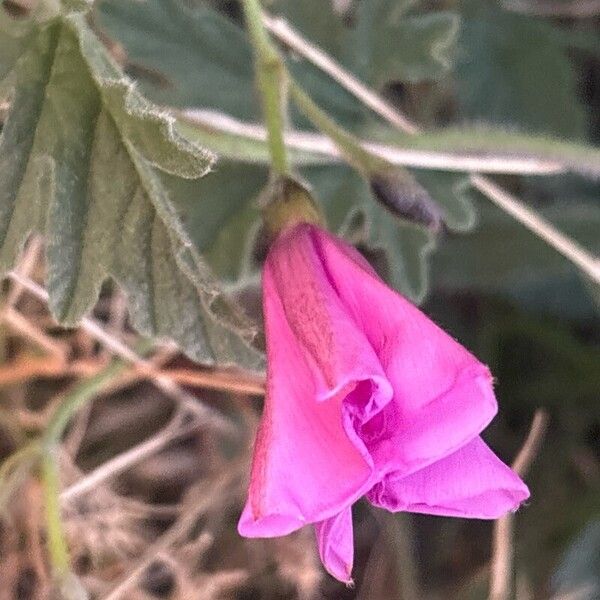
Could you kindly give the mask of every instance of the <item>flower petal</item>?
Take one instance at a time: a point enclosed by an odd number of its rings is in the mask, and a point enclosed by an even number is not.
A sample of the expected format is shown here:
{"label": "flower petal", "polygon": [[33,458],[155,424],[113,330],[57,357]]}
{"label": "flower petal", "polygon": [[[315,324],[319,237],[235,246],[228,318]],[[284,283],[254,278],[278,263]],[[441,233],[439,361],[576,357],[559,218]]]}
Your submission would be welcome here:
{"label": "flower petal", "polygon": [[239,525],[240,534],[248,536],[283,535],[305,524],[322,521],[340,513],[368,490],[376,480],[371,457],[361,437],[361,430],[391,399],[392,391],[377,357],[363,334],[346,312],[327,279],[307,226],[300,226],[277,239],[268,256],[263,275],[263,291],[268,360],[267,393],[264,411],[255,446],[249,493],[249,501]]}
{"label": "flower petal", "polygon": [[353,564],[353,532],[351,508],[346,508],[335,516],[315,524],[315,529],[320,556],[323,564],[328,572],[337,579],[347,584],[352,582],[351,576]]}
{"label": "flower petal", "polygon": [[414,305],[384,284],[354,249],[313,225],[312,232],[329,279],[347,310],[374,350],[394,391],[394,398],[378,418],[383,420],[378,439],[370,442],[368,447],[380,472],[395,471],[407,475],[452,453],[477,436],[491,420],[497,411],[489,370],[455,340],[442,330]]}
{"label": "flower petal", "polygon": [[529,490],[519,477],[492,452],[479,436],[458,451],[431,465],[406,477],[391,473],[367,495],[372,503],[394,512],[403,511],[467,518],[496,519],[513,510],[529,497]]}

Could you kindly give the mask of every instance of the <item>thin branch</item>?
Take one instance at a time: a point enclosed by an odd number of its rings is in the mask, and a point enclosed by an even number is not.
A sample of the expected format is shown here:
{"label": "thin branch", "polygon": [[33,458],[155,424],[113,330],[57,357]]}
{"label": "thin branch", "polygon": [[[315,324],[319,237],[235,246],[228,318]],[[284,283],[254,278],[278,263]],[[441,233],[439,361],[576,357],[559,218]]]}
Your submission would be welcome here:
{"label": "thin branch", "polygon": [[[81,321],[80,325],[89,335],[108,348],[117,356],[133,364],[143,373],[166,395],[183,405],[204,424],[218,430],[225,432],[232,432],[236,430],[231,422],[215,409],[201,403],[172,380],[156,371],[151,362],[141,357],[119,339],[106,332],[101,324],[89,317],[85,317]],[[12,270],[7,276],[11,279],[20,283],[30,293],[44,302],[48,302],[48,294],[46,290],[30,279],[22,276]]]}
{"label": "thin branch", "polygon": [[[266,26],[280,39],[296,52],[319,68],[357,98],[391,124],[406,133],[414,135],[420,133],[421,129],[411,122],[396,108],[382,100],[376,92],[357,81],[355,77],[314,45],[305,40],[303,36],[282,20],[263,15]],[[486,177],[473,173],[470,182],[487,197],[541,238],[561,254],[570,260],[595,282],[600,283],[600,264],[599,259],[581,247],[575,242],[560,232],[541,217],[514,198]]]}
{"label": "thin branch", "polygon": [[210,494],[206,495],[184,513],[178,521],[151,545],[132,571],[103,598],[103,600],[118,600],[124,598],[126,593],[134,586],[138,579],[148,566],[155,560],[156,556],[170,549],[182,539],[194,525],[198,519],[209,507],[215,496],[224,493],[233,476],[231,472],[227,472],[214,482]]}
{"label": "thin branch", "polygon": [[474,174],[470,177],[471,184],[495,204],[505,211],[574,264],[594,282],[600,283],[600,260],[585,249],[576,242],[562,233],[537,213],[489,179],[480,175]]}
{"label": "thin branch", "polygon": [[[487,153],[483,155],[461,151],[451,152],[411,149],[403,148],[399,146],[361,140],[361,145],[366,151],[395,165],[435,170],[443,170],[463,172],[467,171],[506,174],[545,175],[566,173],[568,169],[560,160],[535,157],[494,155]],[[265,143],[267,139],[267,129],[260,124],[242,121],[223,113],[205,109],[188,109],[178,112],[179,119],[192,125]],[[284,133],[286,146],[291,149],[317,154],[336,162],[343,162],[343,156],[333,141],[328,137],[318,133],[289,129]]]}
{"label": "thin branch", "polygon": [[12,308],[8,307],[3,310],[2,318],[7,326],[18,334],[28,339],[57,359],[65,365],[68,352],[68,348],[60,342],[47,335],[40,329],[33,324],[20,313]]}
{"label": "thin branch", "polygon": [[279,39],[293,50],[307,59],[324,72],[328,74],[337,81],[344,80],[344,87],[367,106],[398,128],[410,134],[420,133],[418,126],[412,122],[355,77],[340,66],[324,52],[304,38],[283,19],[273,17],[263,13],[263,20],[267,28]]}
{"label": "thin branch", "polygon": [[[510,600],[514,583],[514,530],[515,514],[509,514],[497,520],[494,526],[492,545],[492,558],[490,572],[490,588],[488,600]],[[524,478],[538,453],[548,424],[548,414],[542,410],[537,410],[528,435],[512,466],[513,470],[520,476]]]}
{"label": "thin branch", "polygon": [[526,477],[533,462],[539,452],[543,438],[547,429],[549,420],[548,414],[542,409],[538,409],[535,414],[527,437],[521,449],[512,464],[513,470],[521,477]]}
{"label": "thin branch", "polygon": [[68,502],[86,493],[127,470],[160,451],[173,441],[198,429],[199,423],[195,422],[184,424],[183,414],[179,413],[175,415],[167,426],[143,442],[107,461],[89,473],[85,474],[81,479],[64,490],[60,495],[61,502]]}

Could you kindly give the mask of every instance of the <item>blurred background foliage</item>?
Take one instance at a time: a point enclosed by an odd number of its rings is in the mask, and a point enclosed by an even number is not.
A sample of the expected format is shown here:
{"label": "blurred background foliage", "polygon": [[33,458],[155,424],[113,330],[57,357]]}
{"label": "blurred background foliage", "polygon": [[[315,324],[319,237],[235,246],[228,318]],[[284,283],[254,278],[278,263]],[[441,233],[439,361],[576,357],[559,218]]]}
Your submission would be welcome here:
{"label": "blurred background foliage", "polygon": [[[503,459],[510,462],[525,439],[535,410],[543,406],[551,418],[543,446],[528,478],[533,497],[516,515],[517,598],[596,600],[600,597],[600,292],[560,255],[469,187],[467,174],[412,170],[444,211],[444,228],[439,234],[408,221],[395,220],[373,199],[368,185],[348,167],[308,161],[299,170],[323,203],[331,228],[355,241],[392,285],[420,302],[434,319],[491,366],[496,379],[501,413],[484,436]],[[515,134],[555,136],[581,144],[600,144],[600,10],[582,15],[572,9],[578,1],[490,0],[439,1],[379,0],[333,3],[323,0],[272,0],[267,9],[288,18],[293,25],[427,129],[456,126],[472,133],[500,130]],[[155,505],[206,498],[208,485],[227,493],[226,507],[215,498],[195,530],[196,538],[212,518],[215,541],[200,561],[198,541],[191,536],[168,560],[155,561],[141,573],[139,598],[346,599],[486,598],[492,524],[423,516],[382,517],[359,505],[356,511],[356,587],[350,590],[319,574],[310,537],[303,534],[283,541],[241,542],[234,531],[243,496],[244,467],[231,458],[247,454],[246,441],[221,443],[205,434],[187,438],[164,454],[122,477],[118,491]],[[247,121],[260,119],[253,77],[251,50],[242,27],[238,2],[214,0],[99,0],[93,22],[114,57],[150,100],[172,108],[209,108]],[[218,276],[251,308],[256,308],[257,259],[253,258],[258,218],[257,198],[268,177],[265,160],[241,161],[226,156],[204,179],[191,180],[160,174],[192,240]],[[173,407],[140,385],[96,402],[77,460],[80,469],[89,470],[161,428]],[[556,176],[499,176],[505,186],[592,252],[600,253],[600,182],[574,174]],[[286,52],[288,67],[314,99],[350,131],[365,138],[381,136],[384,125],[347,92],[293,53]],[[108,500],[114,519],[104,529],[122,533],[129,546],[119,554],[126,566],[165,525],[117,521],[128,512],[111,496]],[[243,422],[251,433],[261,404],[251,398],[204,393],[203,397]],[[87,578],[112,576],[98,566],[98,540],[76,545],[77,571]],[[55,390],[44,377],[2,390],[9,397],[39,395],[42,407]],[[109,314],[111,287],[106,286],[98,314]],[[310,124],[293,111],[291,120],[297,128],[310,129]],[[81,523],[72,517],[75,539],[84,540]],[[233,481],[218,483],[221,472],[234,473]],[[212,577],[220,586],[213,596],[207,595]],[[180,355],[170,365],[193,367]],[[194,129],[187,124],[180,130],[194,138]],[[24,307],[37,317],[40,307]],[[19,352],[11,345],[6,360]],[[16,593],[5,598],[35,597]]]}

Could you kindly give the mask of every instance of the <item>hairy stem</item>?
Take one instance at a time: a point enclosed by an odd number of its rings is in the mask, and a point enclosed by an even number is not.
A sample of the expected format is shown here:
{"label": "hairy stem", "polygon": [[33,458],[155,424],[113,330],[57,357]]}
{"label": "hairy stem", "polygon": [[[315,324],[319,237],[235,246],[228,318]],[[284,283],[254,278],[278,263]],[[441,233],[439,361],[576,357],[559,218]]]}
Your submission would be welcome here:
{"label": "hairy stem", "polygon": [[285,124],[284,106],[285,102],[286,71],[280,56],[270,40],[262,21],[262,11],[258,0],[243,0],[244,13],[251,42],[254,48],[256,67],[257,82],[262,99],[263,112],[268,133],[268,140],[273,170],[280,175],[285,175],[289,173],[289,166],[283,133]]}
{"label": "hairy stem", "polygon": [[367,178],[375,173],[386,169],[390,165],[386,160],[374,155],[363,147],[357,138],[343,129],[313,101],[311,97],[294,81],[290,81],[290,94],[297,106],[312,123],[316,127],[330,138],[349,162]]}

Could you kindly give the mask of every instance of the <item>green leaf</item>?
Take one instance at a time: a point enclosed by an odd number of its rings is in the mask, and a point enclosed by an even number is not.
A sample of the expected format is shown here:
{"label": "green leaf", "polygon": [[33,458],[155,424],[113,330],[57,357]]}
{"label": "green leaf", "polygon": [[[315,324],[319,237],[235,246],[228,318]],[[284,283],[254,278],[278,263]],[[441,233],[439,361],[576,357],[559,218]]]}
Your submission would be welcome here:
{"label": "green leaf", "polygon": [[552,586],[558,598],[567,596],[576,597],[582,600],[593,600],[600,595],[600,520],[596,519],[589,522],[568,548],[552,578]]}
{"label": "green leaf", "polygon": [[200,106],[216,108],[243,118],[256,117],[257,109],[253,79],[252,52],[244,31],[221,14],[207,6],[186,7],[180,0],[103,0],[98,7],[98,21],[104,31],[112,38],[123,44],[126,50],[131,72],[139,82],[143,91],[157,102],[177,107]]}
{"label": "green leaf", "polygon": [[[108,36],[122,44],[126,51],[130,70],[145,91],[153,100],[174,106],[211,107],[244,118],[256,118],[257,108],[253,82],[251,50],[244,29],[205,4],[188,9],[181,0],[146,0],[142,3],[131,0],[101,0],[98,11],[98,21]],[[456,15],[444,12],[419,13],[415,2],[391,3],[387,0],[371,0],[361,3],[357,28],[347,26],[333,11],[329,2],[280,0],[272,8],[273,12],[284,16],[303,33],[347,67],[379,87],[393,80],[410,81],[437,78],[450,67],[457,35],[458,19]],[[315,101],[334,115],[339,121],[356,129],[371,116],[355,98],[315,67],[290,54],[287,66]],[[378,26],[383,24],[383,33],[368,34],[372,12],[376,13]]]}
{"label": "green leaf", "polygon": [[0,269],[10,270],[31,231],[43,232],[46,240],[47,278],[51,312],[62,322],[72,326],[93,306],[103,280],[113,276],[128,296],[132,323],[144,335],[174,339],[189,356],[205,363],[234,363],[254,368],[261,364],[261,356],[248,345],[255,332],[237,307],[227,299],[187,233],[160,173],[179,178],[199,178],[209,170],[213,156],[176,133],[171,119],[141,97],[113,63],[87,25],[83,15],[72,13],[44,26],[17,63],[15,98],[0,139]]}
{"label": "green leaf", "polygon": [[[446,12],[419,12],[419,0],[364,0],[358,4],[357,13],[350,26],[330,9],[331,4],[313,0],[302,2],[291,0],[278,0],[273,10],[287,19],[309,40],[325,50],[344,67],[364,81],[380,89],[393,82],[415,82],[439,78],[451,68],[458,32],[459,19],[455,14]],[[373,115],[355,98],[321,71],[304,60],[300,60],[292,53],[288,61],[288,66],[303,88],[317,103],[340,123],[357,133],[370,121],[374,121]],[[306,125],[305,120],[294,118],[299,124]]]}
{"label": "green leaf", "polygon": [[412,9],[418,4],[416,0],[364,0],[358,5],[355,29],[351,32],[348,47],[355,73],[364,80],[380,87],[391,81],[417,81],[436,79],[448,71],[452,63],[459,27],[459,19],[455,14],[447,12],[431,12],[421,15],[412,14]]}
{"label": "green leaf", "polygon": [[16,61],[22,53],[26,45],[29,35],[32,31],[35,25],[32,19],[20,20],[10,17],[0,4],[0,82],[8,75],[13,68]]}
{"label": "green leaf", "polygon": [[435,248],[435,239],[434,234],[423,227],[395,218],[388,212],[371,200],[364,204],[363,210],[366,218],[365,226],[366,232],[366,240],[370,248],[384,252],[387,258],[388,280],[389,284],[419,305],[424,299],[429,289],[429,273],[428,262],[429,256]]}
{"label": "green leaf", "polygon": [[465,116],[470,119],[520,126],[528,130],[570,137],[581,137],[584,131],[585,119],[584,109],[577,95],[577,76],[569,57],[565,38],[558,29],[546,21],[502,10],[497,3],[470,2],[464,15],[461,41],[462,50],[457,67],[457,89]]}
{"label": "green leaf", "polygon": [[[448,236],[440,246],[432,262],[432,278],[437,288],[451,292],[460,292],[500,294],[536,311],[570,316],[580,318],[589,318],[594,312],[592,302],[586,293],[585,287],[571,263],[524,227],[484,199],[478,204],[479,226],[468,235]],[[537,209],[541,216],[548,220],[566,234],[593,252],[600,251],[598,232],[600,228],[600,207],[591,201],[570,201],[558,201]]]}
{"label": "green leaf", "polygon": [[[218,276],[231,282],[236,280],[241,276],[244,264],[248,257],[248,246],[253,235],[253,229],[261,216],[255,201],[268,179],[268,169],[248,165],[219,161],[213,174],[201,180],[176,180],[171,176],[167,176],[165,183],[171,191],[173,202],[177,208],[194,243]],[[199,196],[210,198],[218,198],[218,202],[211,202],[211,210],[205,210],[197,200]]]}

